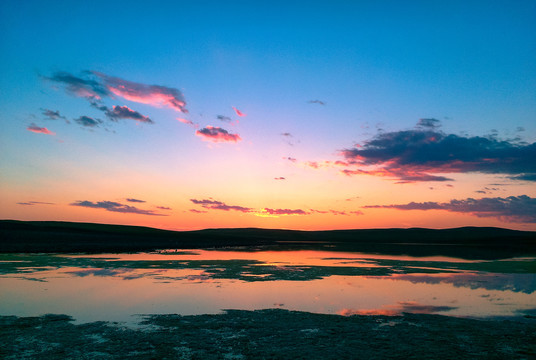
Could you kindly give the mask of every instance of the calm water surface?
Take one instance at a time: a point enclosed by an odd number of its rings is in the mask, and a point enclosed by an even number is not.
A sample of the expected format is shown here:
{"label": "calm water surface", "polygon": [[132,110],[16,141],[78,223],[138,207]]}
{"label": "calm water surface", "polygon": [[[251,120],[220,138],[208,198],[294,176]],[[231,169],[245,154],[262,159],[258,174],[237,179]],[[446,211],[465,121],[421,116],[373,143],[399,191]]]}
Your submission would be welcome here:
{"label": "calm water surface", "polygon": [[381,314],[394,315],[404,312],[441,314],[455,316],[480,317],[519,316],[536,313],[536,258],[522,258],[493,261],[473,261],[443,257],[415,257],[320,251],[263,251],[259,252],[194,250],[193,251],[125,254],[73,255],[30,254],[0,254],[0,315],[34,316],[51,313],[72,315],[78,322],[102,320],[134,323],[139,319],[135,314],[152,314],[175,313],[184,315],[218,313],[225,309],[242,309],[247,310],[275,308],[333,314]]}

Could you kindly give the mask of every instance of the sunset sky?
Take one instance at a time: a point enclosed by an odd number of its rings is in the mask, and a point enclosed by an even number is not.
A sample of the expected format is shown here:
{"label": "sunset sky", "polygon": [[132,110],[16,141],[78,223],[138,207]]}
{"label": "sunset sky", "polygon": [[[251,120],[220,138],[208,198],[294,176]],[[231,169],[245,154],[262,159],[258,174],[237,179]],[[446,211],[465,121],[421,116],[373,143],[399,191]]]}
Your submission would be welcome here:
{"label": "sunset sky", "polygon": [[264,1],[5,1],[0,2],[0,219],[53,220],[138,225],[177,230],[225,227],[252,227],[314,230],[359,228],[493,226],[536,231],[536,1]]}

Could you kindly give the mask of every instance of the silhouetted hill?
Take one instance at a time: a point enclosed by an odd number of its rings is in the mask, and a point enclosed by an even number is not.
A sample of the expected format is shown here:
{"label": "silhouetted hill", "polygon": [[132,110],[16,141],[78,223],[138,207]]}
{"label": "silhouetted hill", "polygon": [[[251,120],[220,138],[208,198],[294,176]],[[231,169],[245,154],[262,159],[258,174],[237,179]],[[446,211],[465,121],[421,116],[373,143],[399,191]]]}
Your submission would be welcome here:
{"label": "silhouetted hill", "polygon": [[374,229],[318,231],[303,231],[249,228],[227,229],[210,229],[195,231],[171,231],[144,227],[85,223],[0,220],[0,252],[124,252],[147,251],[162,249],[186,249],[242,246],[250,249],[315,249],[393,254],[403,254],[417,256],[444,255],[465,258],[502,258],[520,256],[536,255],[536,232],[519,231],[499,228],[468,227],[438,230],[418,228],[402,229]]}

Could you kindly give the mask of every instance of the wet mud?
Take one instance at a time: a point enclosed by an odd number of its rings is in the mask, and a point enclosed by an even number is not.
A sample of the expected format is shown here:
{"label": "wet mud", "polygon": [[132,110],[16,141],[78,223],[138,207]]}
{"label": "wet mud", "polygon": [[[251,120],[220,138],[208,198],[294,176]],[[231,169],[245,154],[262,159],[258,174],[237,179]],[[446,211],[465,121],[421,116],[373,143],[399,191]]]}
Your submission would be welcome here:
{"label": "wet mud", "polygon": [[536,319],[528,315],[517,320],[481,320],[421,314],[405,314],[401,316],[348,316],[316,314],[276,309],[252,311],[229,310],[221,314],[188,316],[172,315],[144,315],[138,327],[127,327],[117,323],[100,322],[74,324],[71,317],[64,315],[46,315],[39,317],[0,316],[0,358],[11,359],[360,359],[536,359]]}

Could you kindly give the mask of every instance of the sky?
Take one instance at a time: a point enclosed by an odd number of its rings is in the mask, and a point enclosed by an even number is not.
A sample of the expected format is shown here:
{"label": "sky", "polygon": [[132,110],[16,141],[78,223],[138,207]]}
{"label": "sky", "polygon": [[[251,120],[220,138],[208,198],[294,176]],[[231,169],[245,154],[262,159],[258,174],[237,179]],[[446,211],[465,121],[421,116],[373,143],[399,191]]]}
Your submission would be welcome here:
{"label": "sky", "polygon": [[309,230],[428,227],[491,226],[536,231],[536,1],[336,1],[192,1],[1,1],[0,5],[0,219],[89,222],[147,226],[175,230],[251,227]]}

